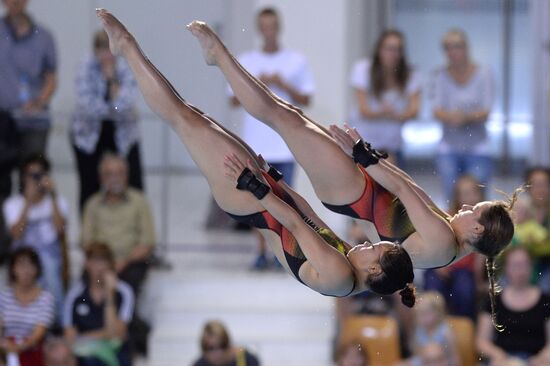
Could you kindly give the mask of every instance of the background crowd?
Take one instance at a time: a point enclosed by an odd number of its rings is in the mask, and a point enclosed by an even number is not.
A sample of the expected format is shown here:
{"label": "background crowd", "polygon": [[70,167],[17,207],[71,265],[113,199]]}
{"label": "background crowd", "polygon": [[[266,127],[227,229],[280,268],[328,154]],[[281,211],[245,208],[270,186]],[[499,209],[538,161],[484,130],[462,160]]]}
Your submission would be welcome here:
{"label": "background crowd", "polygon": [[[55,92],[59,70],[54,38],[26,9],[27,0],[1,0],[6,13],[0,21],[0,201],[2,208],[0,231],[0,251],[9,279],[0,293],[0,366],[18,359],[21,366],[64,365],[131,366],[134,355],[147,353],[147,336],[150,325],[141,319],[136,306],[154,256],[156,237],[152,212],[145,194],[136,106],[137,86],[127,64],[109,51],[107,35],[99,30],[90,41],[90,55],[81,63],[75,82],[76,104],[71,118],[70,139],[73,148],[80,187],[79,212],[69,212],[69,203],[54,181],[46,149],[51,122],[49,103]],[[336,301],[337,332],[334,344],[335,362],[341,366],[372,364],[372,350],[359,338],[344,343],[347,321],[360,315],[389,316],[398,319],[399,365],[466,365],[452,322],[459,318],[471,326],[475,352],[489,365],[550,365],[550,356],[550,208],[550,169],[538,165],[527,170],[524,182],[529,185],[516,210],[517,231],[511,246],[501,257],[499,278],[502,291],[496,299],[496,316],[493,320],[487,293],[485,260],[475,253],[448,267],[424,271],[418,285],[420,301],[413,311],[405,309],[392,297],[381,297],[366,293]],[[447,62],[429,75],[422,75],[407,60],[405,38],[397,29],[383,31],[369,56],[354,63],[348,81],[354,98],[348,119],[375,148],[387,151],[394,163],[408,169],[403,154],[402,124],[416,118],[422,106],[424,85],[429,85],[433,117],[441,123],[443,133],[434,162],[451,214],[485,199],[494,172],[486,126],[496,96],[491,68],[478,62],[470,52],[467,33],[453,28],[441,36],[441,48]],[[279,40],[281,20],[276,10],[268,7],[258,13],[256,23],[263,45],[238,57],[245,67],[283,98],[305,108],[316,94],[313,74],[304,55],[284,47]],[[234,345],[222,321],[207,322],[199,341],[202,356],[194,365],[259,365],[258,356]],[[277,135],[245,114],[242,137],[254,147],[292,183],[295,164],[290,153]],[[81,275],[72,279],[67,227],[72,220],[80,221],[80,247],[85,258]],[[259,238],[259,252],[251,268],[265,271],[273,260]],[[348,235],[354,242],[363,242],[368,235],[360,223],[350,221]],[[227,90],[231,105],[238,108],[240,102]]]}

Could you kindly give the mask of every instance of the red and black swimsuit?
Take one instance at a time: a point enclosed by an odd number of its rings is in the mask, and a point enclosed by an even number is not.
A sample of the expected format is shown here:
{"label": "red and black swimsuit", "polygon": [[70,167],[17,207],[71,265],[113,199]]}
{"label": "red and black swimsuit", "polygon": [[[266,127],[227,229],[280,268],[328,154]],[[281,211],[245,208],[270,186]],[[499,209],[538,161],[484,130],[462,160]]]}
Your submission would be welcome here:
{"label": "red and black swimsuit", "polygon": [[[272,231],[278,235],[281,241],[282,247],[288,266],[296,278],[305,285],[299,275],[299,269],[307,260],[296,239],[288,230],[267,211],[263,211],[247,215],[236,215],[229,213],[228,214],[237,221],[259,229],[267,229]],[[295,201],[285,190],[281,188],[273,178],[266,173],[262,171],[262,175],[271,188],[273,193],[300,214],[306,224],[310,226],[324,239],[326,243],[334,247],[342,253],[345,256],[350,248],[331,231],[325,228],[320,228],[299,209]],[[355,290],[355,280],[353,286],[350,294]]]}
{"label": "red and black swimsuit", "polygon": [[[333,205],[323,202],[323,205],[332,211],[341,214],[354,218],[368,221],[373,223],[381,239],[382,240],[400,243],[404,242],[408,237],[416,231],[411,221],[403,204],[399,199],[370,177],[363,166],[358,165],[365,179],[365,187],[363,193],[357,201],[346,205]],[[456,253],[449,263],[443,266],[433,267],[432,269],[444,267],[450,264],[457,258]]]}
{"label": "red and black swimsuit", "polygon": [[323,205],[331,211],[358,219],[366,220],[373,223],[381,239],[383,240],[401,243],[416,231],[408,216],[404,206],[398,198],[388,191],[374,180],[368,174],[362,166],[358,165],[365,179],[365,187],[363,193],[359,199],[352,203],[345,205],[333,205],[323,202]]}

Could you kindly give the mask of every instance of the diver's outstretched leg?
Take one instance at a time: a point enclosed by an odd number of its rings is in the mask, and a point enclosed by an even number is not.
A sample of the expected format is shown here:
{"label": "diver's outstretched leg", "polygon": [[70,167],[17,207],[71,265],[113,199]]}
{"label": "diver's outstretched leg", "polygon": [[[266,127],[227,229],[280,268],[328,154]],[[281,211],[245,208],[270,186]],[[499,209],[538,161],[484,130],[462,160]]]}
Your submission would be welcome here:
{"label": "diver's outstretched leg", "polygon": [[230,135],[218,124],[195,107],[189,104],[181,98],[166,79],[144,55],[135,39],[115,17],[104,9],[98,9],[97,13],[109,37],[111,51],[115,54],[119,54],[126,59],[138,83],[140,89],[151,109],[174,128],[199,168],[205,176],[211,188],[214,197],[222,209],[237,215],[244,215],[263,210],[255,198],[248,193],[237,190],[224,176],[224,157],[235,153],[243,161],[257,159],[250,152],[249,148],[244,146]]}
{"label": "diver's outstretched leg", "polygon": [[249,113],[277,131],[285,141],[301,166],[304,168],[319,198],[324,202],[337,205],[350,203],[359,198],[363,192],[365,184],[363,176],[354,163],[339,147],[325,129],[308,118],[297,108],[285,102],[270,92],[267,87],[247,72],[230,53],[217,36],[204,22],[193,21],[188,27],[200,42],[206,62],[211,65],[217,65],[226,78],[240,102]]}

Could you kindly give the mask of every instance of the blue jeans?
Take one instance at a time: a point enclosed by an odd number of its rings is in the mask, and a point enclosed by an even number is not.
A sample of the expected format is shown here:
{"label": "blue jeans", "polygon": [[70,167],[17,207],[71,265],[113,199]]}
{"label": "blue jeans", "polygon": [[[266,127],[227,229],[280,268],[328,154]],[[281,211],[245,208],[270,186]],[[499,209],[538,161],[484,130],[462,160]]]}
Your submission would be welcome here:
{"label": "blue jeans", "polygon": [[434,290],[439,292],[445,297],[448,306],[452,315],[465,316],[475,319],[476,313],[476,287],[474,275],[471,271],[464,269],[453,269],[448,279],[440,277],[435,270],[427,270],[424,275],[425,279],[424,286],[426,290]]}
{"label": "blue jeans", "polygon": [[482,184],[488,184],[493,172],[493,160],[490,156],[478,155],[474,155],[462,153],[440,154],[437,159],[437,168],[442,180],[443,187],[446,199],[451,200],[453,195],[454,186],[459,177],[466,174],[473,176]]}
{"label": "blue jeans", "polygon": [[275,163],[269,162],[270,165],[274,168],[280,171],[283,175],[283,180],[290,186],[294,185],[293,184],[293,178],[295,167],[295,163],[291,161],[289,162],[279,162]]}

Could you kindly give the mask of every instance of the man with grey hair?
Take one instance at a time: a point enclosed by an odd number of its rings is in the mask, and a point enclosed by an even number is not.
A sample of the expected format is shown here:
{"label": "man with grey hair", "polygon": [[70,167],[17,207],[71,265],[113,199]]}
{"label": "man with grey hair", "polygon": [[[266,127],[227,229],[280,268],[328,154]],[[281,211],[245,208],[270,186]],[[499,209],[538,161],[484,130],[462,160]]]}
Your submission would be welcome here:
{"label": "man with grey hair", "polygon": [[130,284],[137,297],[148,268],[148,262],[154,250],[155,239],[154,226],[150,208],[145,196],[142,192],[128,186],[128,166],[126,160],[118,155],[109,153],[104,155],[100,163],[99,168],[101,191],[91,196],[85,205],[82,223],[81,242],[84,248],[91,243],[104,243],[108,245],[115,256],[117,273],[121,279]]}
{"label": "man with grey hair", "polygon": [[44,352],[45,366],[77,366],[77,359],[73,354],[69,344],[64,340],[60,338],[52,338],[47,340],[44,346]]}

